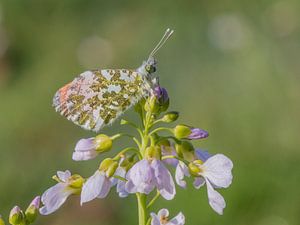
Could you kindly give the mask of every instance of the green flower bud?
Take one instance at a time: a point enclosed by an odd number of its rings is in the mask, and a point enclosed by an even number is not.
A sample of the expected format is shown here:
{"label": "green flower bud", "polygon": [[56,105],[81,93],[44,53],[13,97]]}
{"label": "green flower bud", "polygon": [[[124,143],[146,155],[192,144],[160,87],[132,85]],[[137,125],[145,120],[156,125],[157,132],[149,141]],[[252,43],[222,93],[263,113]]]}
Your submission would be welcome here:
{"label": "green flower bud", "polygon": [[191,130],[189,126],[183,125],[178,125],[174,128],[173,133],[174,131],[174,136],[179,139],[186,138],[191,134]]}
{"label": "green flower bud", "polygon": [[163,112],[167,111],[169,107],[170,101],[168,98],[161,106],[160,108],[161,112]]}
{"label": "green flower bud", "polygon": [[115,162],[112,158],[107,158],[103,160],[100,165],[99,170],[103,171],[107,171],[110,166]]}
{"label": "green flower bud", "polygon": [[175,147],[177,153],[179,157],[181,157],[188,161],[193,161],[194,159],[194,148],[192,144],[190,142],[186,141],[182,141],[180,144],[176,144]]}
{"label": "green flower bud", "polygon": [[38,209],[39,211],[40,200],[40,196],[36,196],[38,197],[35,197],[28,207],[25,212],[26,221],[30,223],[32,223],[36,220],[36,216],[37,217],[39,212]]}
{"label": "green flower bud", "polygon": [[200,166],[198,166],[193,162],[194,163],[189,163],[188,167],[189,169],[190,174],[197,177],[201,175],[199,174],[203,171],[198,167]]}
{"label": "green flower bud", "polygon": [[161,157],[161,147],[159,146],[149,146],[151,147],[147,147],[146,150],[145,155],[147,159],[160,159]]}
{"label": "green flower bud", "polygon": [[158,102],[156,97],[154,96],[151,97],[147,99],[145,104],[144,107],[145,111],[148,112],[152,112],[150,113],[155,114],[159,112],[160,108],[160,106]]}
{"label": "green flower bud", "polygon": [[173,112],[169,112],[164,115],[161,120],[164,122],[169,123],[173,122],[177,120],[179,116],[179,113],[174,111]]}
{"label": "green flower bud", "polygon": [[100,134],[95,137],[95,141],[97,145],[96,150],[96,151],[100,153],[105,152],[111,150],[112,146],[112,139],[108,136],[104,134]]}
{"label": "green flower bud", "polygon": [[116,170],[118,167],[118,163],[117,162],[113,162],[108,168],[106,172],[107,176],[110,177],[114,175]]}
{"label": "green flower bud", "polygon": [[10,212],[9,219],[9,223],[13,225],[18,225],[22,223],[23,223],[24,219],[24,217],[23,213],[19,207],[17,206],[15,206]]}

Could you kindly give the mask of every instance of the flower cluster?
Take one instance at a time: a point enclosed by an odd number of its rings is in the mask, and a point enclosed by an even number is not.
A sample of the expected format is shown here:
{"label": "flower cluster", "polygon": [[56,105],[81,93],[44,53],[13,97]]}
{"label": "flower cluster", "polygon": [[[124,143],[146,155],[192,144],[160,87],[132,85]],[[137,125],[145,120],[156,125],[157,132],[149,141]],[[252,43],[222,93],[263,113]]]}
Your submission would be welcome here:
{"label": "flower cluster", "polygon": [[[168,209],[162,209],[156,214],[151,211],[151,207],[160,196],[166,200],[173,200],[176,194],[176,187],[187,188],[186,176],[193,179],[193,186],[197,189],[206,186],[209,204],[215,212],[222,215],[226,204],[224,198],[214,189],[227,188],[231,184],[233,164],[229,158],[222,154],[212,154],[194,147],[191,141],[204,139],[208,137],[208,132],[202,129],[182,124],[171,127],[169,124],[177,120],[179,116],[178,112],[168,110],[170,100],[166,89],[157,86],[147,99],[143,99],[135,106],[135,110],[139,115],[142,121],[141,126],[126,120],[121,120],[121,125],[127,125],[135,129],[138,135],[137,137],[122,133],[111,136],[100,134],[94,137],[85,138],[78,141],[73,152],[72,159],[76,161],[83,161],[92,160],[104,152],[110,151],[113,147],[115,140],[124,137],[130,138],[136,147],[128,147],[121,149],[113,157],[104,159],[90,177],[84,178],[67,170],[65,172],[59,171],[53,178],[57,183],[44,192],[41,198],[42,206],[39,210],[40,214],[45,215],[51,214],[61,207],[70,195],[80,195],[80,205],[98,198],[105,198],[114,187],[119,196],[123,198],[134,193],[138,199],[139,225],[184,225],[185,217],[181,212],[172,219],[169,219],[169,213]],[[12,210],[11,224],[16,225],[25,220],[31,222],[30,213],[24,213],[17,207]],[[31,210],[37,210],[39,205],[33,202]],[[153,198],[149,200],[150,194]]]}

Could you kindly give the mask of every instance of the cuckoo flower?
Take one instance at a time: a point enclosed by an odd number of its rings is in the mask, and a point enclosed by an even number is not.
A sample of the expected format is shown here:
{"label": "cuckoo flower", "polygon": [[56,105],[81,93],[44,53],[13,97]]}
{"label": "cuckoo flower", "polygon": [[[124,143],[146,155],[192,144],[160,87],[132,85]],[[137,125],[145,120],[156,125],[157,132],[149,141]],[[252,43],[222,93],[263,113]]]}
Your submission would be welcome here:
{"label": "cuckoo flower", "polygon": [[200,188],[206,183],[209,202],[210,206],[221,216],[226,205],[224,198],[213,188],[225,188],[229,187],[232,181],[232,175],[231,171],[233,167],[232,161],[229,158],[222,154],[217,154],[209,157],[208,153],[198,151],[198,159],[189,164],[188,168],[184,163],[180,162],[176,169],[176,180],[178,185],[182,187],[187,186],[184,180],[184,176],[190,176],[191,174],[195,177],[194,184],[195,188]]}
{"label": "cuckoo flower", "polygon": [[209,134],[208,133],[208,132],[204,130],[199,128],[195,128],[190,126],[184,125],[177,125],[174,129],[174,131],[173,131],[176,138],[181,139],[195,140],[200,139],[207,138]]}
{"label": "cuckoo flower", "polygon": [[112,178],[112,177],[117,169],[118,163],[109,158],[106,158],[101,164],[98,170],[89,178],[87,180],[83,185],[81,195],[81,204],[92,200],[96,198],[105,198],[108,194],[112,186],[114,186],[115,182],[114,178]]}
{"label": "cuckoo flower", "polygon": [[66,170],[65,172],[59,171],[57,172],[57,176],[54,176],[54,179],[58,181],[58,183],[52,187],[45,191],[41,198],[42,204],[43,202],[43,207],[40,208],[40,213],[43,215],[47,215],[52,213],[58,209],[66,200],[70,195],[80,193],[81,188],[83,183],[83,179],[81,176],[77,175],[71,175],[70,171]]}
{"label": "cuckoo flower", "polygon": [[170,220],[168,219],[169,215],[169,211],[166,209],[162,209],[158,212],[157,216],[155,213],[151,213],[152,221],[151,220],[151,225],[184,225],[185,223],[185,219],[184,215],[180,212],[177,216]]}
{"label": "cuckoo flower", "polygon": [[77,143],[75,147],[75,152],[74,150],[72,158],[74,161],[78,161],[89,160],[95,158],[98,154],[103,152],[108,151],[112,148],[112,139],[106,135],[102,134],[101,134],[97,136],[96,137],[84,139],[80,139]]}
{"label": "cuckoo flower", "polygon": [[125,186],[127,192],[132,193],[138,193],[136,192],[148,194],[156,187],[162,196],[167,200],[173,199],[176,193],[174,182],[172,176],[168,170],[160,160],[156,159],[149,160],[147,159],[143,159],[135,164],[128,172],[126,175],[126,178],[128,181]]}

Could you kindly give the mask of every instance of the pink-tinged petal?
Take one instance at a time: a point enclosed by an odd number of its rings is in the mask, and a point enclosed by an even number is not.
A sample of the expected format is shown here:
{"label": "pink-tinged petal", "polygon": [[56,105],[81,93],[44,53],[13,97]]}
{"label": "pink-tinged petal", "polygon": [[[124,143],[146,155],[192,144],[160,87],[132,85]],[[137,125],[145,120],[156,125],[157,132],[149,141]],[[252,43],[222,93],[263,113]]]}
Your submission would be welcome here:
{"label": "pink-tinged petal", "polygon": [[72,159],[75,161],[84,161],[92,159],[93,159],[99,154],[94,150],[90,150],[92,151],[77,151],[73,152]]}
{"label": "pink-tinged petal", "polygon": [[226,188],[231,184],[232,180],[232,175],[231,171],[233,167],[233,163],[232,162],[229,158],[222,154],[216,154],[208,159],[202,166],[203,172],[201,175],[206,178],[214,185],[218,187],[221,187]]}
{"label": "pink-tinged petal", "polygon": [[159,217],[154,213],[152,213],[150,214],[152,218],[151,223],[151,225],[161,225]]}
{"label": "pink-tinged petal", "polygon": [[66,172],[60,171],[58,171],[57,174],[58,177],[61,181],[66,182],[67,182],[68,178],[72,177],[71,176],[71,172],[68,170],[64,171]]}
{"label": "pink-tinged petal", "polygon": [[177,216],[170,220],[166,225],[184,225],[185,223],[185,216],[180,212]]}
{"label": "pink-tinged petal", "polygon": [[214,190],[212,186],[208,180],[206,178],[206,182],[208,197],[209,203],[212,208],[220,215],[224,214],[223,213],[223,209],[227,206],[226,205],[224,198],[221,195],[221,194]]}
{"label": "pink-tinged petal", "polygon": [[160,193],[166,200],[170,200],[173,199],[176,193],[175,185],[172,177],[169,171],[168,170],[160,160],[153,160],[151,164],[152,169],[153,168],[155,176],[157,187]]}
{"label": "pink-tinged petal", "polygon": [[104,175],[104,180],[101,187],[100,188],[100,192],[98,196],[96,197],[99,198],[105,198],[108,194],[109,193],[112,186],[112,184],[110,178],[109,178],[105,176]]}
{"label": "pink-tinged petal", "polygon": [[213,155],[211,155],[211,154],[206,151],[204,151],[200,149],[196,149],[195,152],[197,159],[199,159],[203,161],[204,162]]}
{"label": "pink-tinged petal", "polygon": [[186,181],[184,181],[184,177],[187,176],[189,177],[190,176],[188,168],[183,162],[179,162],[176,168],[175,177],[176,182],[180,187],[185,188],[186,188]]}
{"label": "pink-tinged petal", "polygon": [[33,206],[34,208],[38,209],[40,205],[41,197],[40,196],[36,196],[32,201],[29,206]]}
{"label": "pink-tinged petal", "polygon": [[95,150],[96,148],[96,144],[94,140],[96,138],[89,138],[87,139],[80,139],[77,143],[75,147],[75,151],[88,151]]}
{"label": "pink-tinged petal", "polygon": [[125,186],[127,192],[132,193],[136,193],[136,192],[148,194],[154,189],[155,185],[154,171],[153,170],[150,165],[150,162],[145,159],[138,162],[127,172],[126,177],[128,181]]}
{"label": "pink-tinged petal", "polygon": [[44,207],[40,208],[40,214],[45,215],[47,215],[52,213],[55,211],[66,201],[67,197],[71,195],[72,193],[72,191],[67,189],[66,186],[67,188],[66,184],[62,183],[59,183],[54,186],[50,188],[43,194],[41,199],[42,199],[43,206]]}
{"label": "pink-tinged petal", "polygon": [[104,189],[108,188],[106,186],[106,184],[105,173],[98,170],[84,183],[84,184],[82,188],[81,197],[81,204],[92,200],[96,198],[100,195],[101,197],[103,194],[103,187],[102,187],[104,184]]}
{"label": "pink-tinged petal", "polygon": [[205,183],[205,179],[201,177],[196,177],[194,180],[193,185],[196,189],[200,189]]}

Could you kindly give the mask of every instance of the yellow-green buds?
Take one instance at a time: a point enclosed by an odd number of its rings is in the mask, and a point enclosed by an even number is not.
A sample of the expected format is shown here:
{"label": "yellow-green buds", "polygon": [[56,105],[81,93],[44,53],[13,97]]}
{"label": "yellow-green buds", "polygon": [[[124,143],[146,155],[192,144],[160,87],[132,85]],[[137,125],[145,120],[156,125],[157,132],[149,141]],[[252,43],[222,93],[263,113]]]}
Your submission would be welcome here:
{"label": "yellow-green buds", "polygon": [[151,97],[147,99],[145,103],[144,108],[146,112],[152,112],[150,113],[154,114],[158,113],[160,109],[160,104],[159,106],[158,101],[156,97],[157,96],[151,96]]}
{"label": "yellow-green buds", "polygon": [[79,189],[79,191],[82,187],[85,180],[80,175],[76,174],[72,175],[68,180],[69,184],[68,186],[75,189]]}
{"label": "yellow-green buds", "polygon": [[34,198],[28,207],[25,212],[26,221],[29,223],[33,223],[36,219],[37,215],[38,217],[39,210],[40,200],[40,196],[38,196]]}
{"label": "yellow-green buds", "polygon": [[204,163],[200,160],[196,160],[193,162],[189,163],[188,167],[189,169],[190,174],[197,177],[201,175],[200,174],[202,171],[200,167],[198,165],[202,164]]}
{"label": "yellow-green buds", "polygon": [[177,153],[179,157],[181,157],[188,161],[190,161],[194,160],[194,148],[192,144],[190,142],[186,141],[182,141],[180,144],[176,144],[175,147]]}
{"label": "yellow-green buds", "polygon": [[113,176],[118,166],[118,163],[112,159],[111,158],[107,158],[103,160],[100,165],[99,170],[102,171],[106,172],[106,175],[109,177]]}
{"label": "yellow-green buds", "polygon": [[96,150],[97,152],[102,153],[100,152],[105,152],[111,150],[112,146],[112,139],[108,136],[104,134],[100,134],[95,137],[95,141],[97,145]]}
{"label": "yellow-green buds", "polygon": [[18,225],[24,223],[24,215],[21,209],[17,206],[15,206],[10,212],[9,219],[9,223],[13,225]]}
{"label": "yellow-green buds", "polygon": [[148,159],[160,159],[161,157],[161,147],[159,146],[151,146],[146,148],[145,157]]}
{"label": "yellow-green buds", "polygon": [[164,115],[161,120],[164,122],[169,123],[173,122],[177,120],[179,116],[179,113],[174,111],[170,112],[169,112]]}
{"label": "yellow-green buds", "polygon": [[186,138],[191,134],[191,130],[189,126],[183,125],[178,125],[174,128],[173,133],[174,131],[174,136],[179,139]]}

